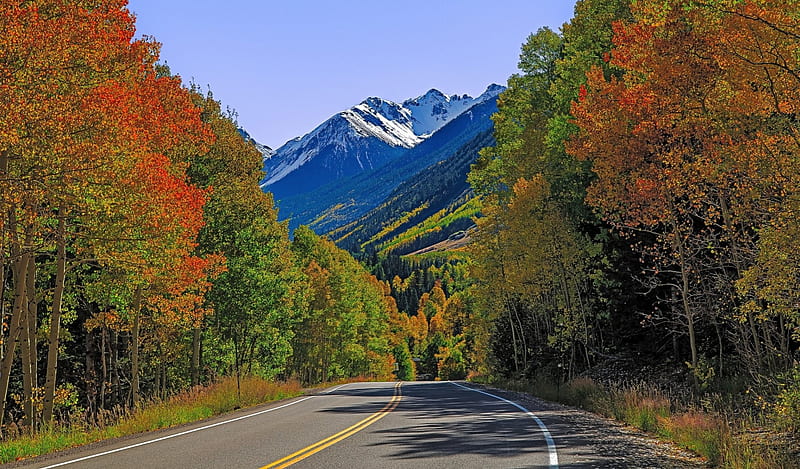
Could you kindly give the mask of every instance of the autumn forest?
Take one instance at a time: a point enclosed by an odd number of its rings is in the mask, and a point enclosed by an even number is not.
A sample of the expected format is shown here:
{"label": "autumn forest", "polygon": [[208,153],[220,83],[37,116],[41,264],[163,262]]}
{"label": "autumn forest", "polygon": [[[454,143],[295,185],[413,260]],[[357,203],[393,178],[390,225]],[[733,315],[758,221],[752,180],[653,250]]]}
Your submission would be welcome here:
{"label": "autumn forest", "polygon": [[152,38],[135,39],[135,20],[122,0],[36,0],[0,3],[0,419],[4,439],[68,424],[97,425],[114,409],[133,409],[227,377],[297,382],[306,387],[346,379],[471,379],[483,382],[550,382],[560,387],[618,360],[670,364],[681,373],[681,405],[703,407],[704,412],[746,414],[780,432],[800,432],[800,46],[800,5],[794,0],[580,0],[561,32],[540,28],[522,44],[519,69],[499,98],[492,145],[482,149],[467,178],[480,213],[474,217],[467,247],[451,252],[403,256],[366,249],[348,251],[303,226],[290,233],[270,194],[260,191],[262,156],[240,133],[235,115],[209,91],[183,81],[159,61],[159,44]]}

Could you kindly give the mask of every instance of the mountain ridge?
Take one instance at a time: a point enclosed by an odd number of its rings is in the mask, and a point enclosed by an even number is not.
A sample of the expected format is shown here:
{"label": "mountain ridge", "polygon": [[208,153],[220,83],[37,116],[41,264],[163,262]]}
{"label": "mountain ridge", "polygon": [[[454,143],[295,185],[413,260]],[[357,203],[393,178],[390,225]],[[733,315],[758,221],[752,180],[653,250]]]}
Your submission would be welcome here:
{"label": "mountain ridge", "polygon": [[479,134],[492,128],[491,115],[497,111],[496,97],[472,107],[448,123],[424,141],[376,169],[366,170],[339,180],[321,185],[309,191],[274,197],[279,207],[280,219],[289,219],[289,228],[293,229],[299,225],[307,225],[318,233],[325,233],[355,220],[382,203],[397,186],[426,168],[448,159],[463,146],[472,140]]}
{"label": "mountain ridge", "polygon": [[[451,154],[447,159],[434,163],[418,172],[401,183],[378,205],[355,220],[326,233],[337,245],[352,252],[390,249],[398,254],[407,254],[430,245],[446,240],[456,233],[468,231],[474,224],[471,217],[476,214],[479,207],[474,204],[467,208],[474,197],[466,176],[476,159],[480,149],[495,144],[490,128],[477,134]],[[434,225],[425,228],[421,225],[427,221]],[[398,239],[402,235],[406,235],[404,240]],[[417,233],[408,233],[415,228]],[[460,211],[460,215],[452,216]]]}
{"label": "mountain ridge", "polygon": [[[382,98],[370,97],[349,109],[339,112],[306,134],[289,141],[270,154],[265,154],[264,163],[265,177],[260,184],[263,190],[270,190],[279,198],[303,192],[315,185],[321,185],[366,170],[375,169],[403,152],[418,145],[448,123],[476,105],[496,97],[505,87],[492,83],[477,99],[466,95],[446,95],[439,90],[433,89],[418,97],[406,100],[399,104]],[[283,184],[276,184],[294,174],[292,178]]]}

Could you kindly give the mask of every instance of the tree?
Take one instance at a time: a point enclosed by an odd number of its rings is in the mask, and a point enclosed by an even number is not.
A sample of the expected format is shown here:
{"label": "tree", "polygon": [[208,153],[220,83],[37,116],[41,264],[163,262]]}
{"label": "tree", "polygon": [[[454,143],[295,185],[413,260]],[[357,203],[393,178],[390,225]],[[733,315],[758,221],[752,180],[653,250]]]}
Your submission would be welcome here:
{"label": "tree", "polygon": [[308,293],[309,303],[299,312],[301,323],[293,342],[295,352],[289,370],[306,383],[316,383],[338,378],[363,375],[374,376],[388,376],[391,372],[392,358],[390,344],[392,339],[388,324],[392,313],[397,311],[394,303],[388,300],[386,285],[374,278],[346,252],[336,247],[331,241],[317,236],[309,229],[302,226],[295,230],[292,248],[296,265],[306,273],[306,282],[304,288]]}
{"label": "tree", "polygon": [[569,104],[589,67],[602,62],[602,55],[611,49],[611,20],[628,15],[627,1],[588,0],[577,2],[575,18],[564,28],[564,37],[542,28],[522,46],[519,68],[524,73],[510,77],[508,89],[499,97],[498,112],[494,117],[496,146],[483,150],[469,177],[473,188],[484,197],[483,217],[477,220],[478,230],[471,248],[474,263],[472,273],[477,283],[474,293],[482,310],[496,312],[494,335],[495,353],[503,373],[528,373],[555,361],[562,362],[570,376],[579,357],[586,366],[591,366],[591,356],[600,343],[598,323],[609,314],[596,306],[604,299],[602,290],[609,282],[603,274],[609,251],[600,239],[606,229],[584,201],[586,189],[593,177],[588,164],[565,152],[563,142],[577,128],[569,122]]}
{"label": "tree", "polygon": [[[181,204],[200,212],[204,196],[181,182],[180,152],[202,148],[208,136],[178,80],[157,75],[157,45],[149,40],[133,41],[133,20],[123,1],[77,2],[45,0],[1,6],[5,32],[0,48],[4,64],[1,74],[0,106],[5,114],[0,133],[3,214],[2,233],[12,257],[12,277],[17,293],[12,314],[11,343],[19,345],[23,367],[25,423],[33,425],[37,418],[33,398],[39,385],[37,359],[38,305],[47,298],[51,302],[43,414],[48,422],[52,416],[53,398],[56,385],[62,299],[65,294],[68,263],[95,262],[99,265],[124,264],[134,259],[129,250],[135,243],[146,244],[145,233],[130,226],[135,222],[141,228],[168,220],[160,217],[168,202],[180,213]],[[181,260],[176,255],[193,236],[195,218],[189,213],[183,224],[176,222],[161,226],[158,235],[176,243],[172,259]],[[36,290],[45,271],[40,264],[50,252],[55,259],[53,296]],[[16,346],[10,346],[0,372],[0,415],[4,414],[10,368]],[[151,215],[118,209],[135,202],[154,210]],[[142,195],[146,183],[158,190]]]}
{"label": "tree", "polygon": [[[752,374],[781,367],[773,358],[788,354],[784,316],[773,322],[758,303],[757,278],[764,274],[756,246],[774,256],[789,246],[778,247],[769,239],[785,225],[781,214],[791,212],[794,165],[785,158],[797,151],[796,132],[791,128],[792,102],[796,101],[797,63],[796,7],[785,12],[767,2],[637,2],[633,24],[615,24],[615,48],[610,57],[611,65],[626,72],[623,78],[610,77],[595,67],[572,112],[582,132],[568,144],[572,154],[591,161],[598,177],[587,197],[615,227],[628,233],[646,233],[636,246],[645,259],[644,269],[654,280],[652,286],[666,288],[664,302],[674,304],[672,321],[683,326],[689,338],[692,370],[697,371],[700,348],[698,332],[704,322],[717,329],[720,371],[723,363],[723,335],[720,322],[733,319],[740,338],[736,344]],[[747,300],[744,307],[731,286],[741,276],[740,293]]]}
{"label": "tree", "polygon": [[209,336],[204,350],[211,350],[209,363],[218,373],[253,374],[268,378],[281,374],[292,351],[290,345],[295,324],[294,301],[299,274],[291,262],[286,224],[277,221],[277,214],[271,195],[263,193],[257,185],[263,176],[261,155],[251,143],[245,141],[238,129],[235,113],[221,111],[221,105],[210,92],[203,95],[193,86],[192,99],[202,111],[201,117],[210,127],[216,138],[209,152],[192,155],[187,172],[192,182],[211,191],[210,198],[203,213],[205,224],[198,236],[197,256],[211,256],[217,254],[224,256],[226,270],[214,283],[206,298],[208,304],[215,311],[208,321],[197,321],[193,324],[192,343],[192,381],[198,383],[201,364],[201,341],[205,332]]}

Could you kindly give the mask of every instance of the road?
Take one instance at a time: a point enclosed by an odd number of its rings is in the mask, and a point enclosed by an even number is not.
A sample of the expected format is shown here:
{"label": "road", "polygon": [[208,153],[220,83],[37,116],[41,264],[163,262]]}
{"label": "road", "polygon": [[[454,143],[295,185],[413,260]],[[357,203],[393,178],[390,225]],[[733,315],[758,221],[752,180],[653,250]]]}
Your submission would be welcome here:
{"label": "road", "polygon": [[664,445],[600,417],[520,395],[484,391],[467,384],[453,382],[348,383],[313,394],[241,411],[190,425],[92,445],[12,465],[16,468],[136,468],[280,468],[292,466],[299,468],[489,468],[530,467],[583,469],[588,468],[669,468],[704,467]]}
{"label": "road", "polygon": [[221,467],[266,468],[294,466],[300,468],[341,468],[372,467],[383,469],[413,467],[499,468],[504,467],[558,467],[555,443],[547,430],[546,420],[499,396],[479,391],[461,383],[436,382],[376,383],[351,383],[318,393],[232,414],[200,423],[113,442],[82,451],[76,450],[44,459],[38,459],[23,467],[54,468],[182,468]]}

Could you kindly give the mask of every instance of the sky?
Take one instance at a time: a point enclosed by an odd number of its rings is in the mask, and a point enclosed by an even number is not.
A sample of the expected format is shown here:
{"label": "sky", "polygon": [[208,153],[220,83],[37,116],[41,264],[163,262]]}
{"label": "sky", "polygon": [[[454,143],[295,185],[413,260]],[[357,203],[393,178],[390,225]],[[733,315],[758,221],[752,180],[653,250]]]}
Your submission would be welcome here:
{"label": "sky", "polygon": [[574,0],[197,0],[130,0],[128,8],[136,15],[137,36],[150,35],[162,44],[161,59],[187,83],[193,82],[210,91],[226,107],[236,111],[239,124],[258,141],[275,149],[294,137],[305,135],[331,116],[374,96],[398,102],[421,95],[433,87],[447,94],[479,95],[492,83],[505,84],[509,76],[516,72],[520,47],[529,35],[545,25],[556,31],[573,16]]}

